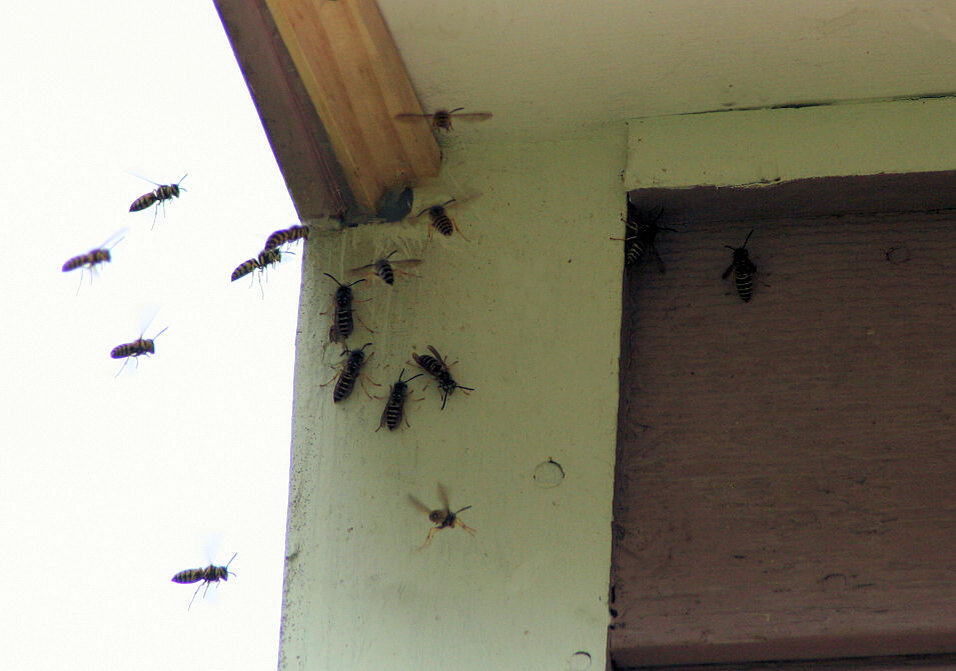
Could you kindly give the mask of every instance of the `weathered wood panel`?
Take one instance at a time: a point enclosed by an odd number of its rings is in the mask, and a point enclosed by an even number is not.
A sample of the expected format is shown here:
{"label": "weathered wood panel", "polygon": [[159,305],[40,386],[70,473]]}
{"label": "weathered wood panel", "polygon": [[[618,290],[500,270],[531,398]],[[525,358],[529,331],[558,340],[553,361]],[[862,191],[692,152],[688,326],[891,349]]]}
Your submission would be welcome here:
{"label": "weathered wood panel", "polygon": [[[869,216],[820,217],[827,208],[808,190],[801,195],[815,217],[735,222],[707,209],[692,191],[672,192],[662,224],[679,230],[657,236],[666,275],[645,266],[625,275],[620,427],[615,509],[616,529],[612,579],[617,617],[609,640],[613,659],[621,666],[956,652],[956,218],[952,212]],[[747,247],[760,273],[752,302],[744,304],[720,276],[732,259],[724,245],[740,246],[751,227],[756,229]],[[738,189],[737,201],[774,195]],[[830,213],[839,211],[840,203],[828,194]],[[872,177],[871,189],[887,182]],[[743,206],[735,218],[750,218]]]}

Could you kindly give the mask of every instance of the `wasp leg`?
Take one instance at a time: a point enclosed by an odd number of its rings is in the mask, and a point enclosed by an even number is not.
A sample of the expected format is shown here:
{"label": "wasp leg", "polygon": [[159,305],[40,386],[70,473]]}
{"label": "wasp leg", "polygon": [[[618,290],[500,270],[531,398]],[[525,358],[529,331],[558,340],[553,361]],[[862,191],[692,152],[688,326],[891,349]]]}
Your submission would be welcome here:
{"label": "wasp leg", "polygon": [[429,532],[427,536],[426,540],[423,544],[417,551],[421,551],[428,547],[431,542],[435,532],[439,530],[439,527],[432,527]]}
{"label": "wasp leg", "polygon": [[455,231],[457,231],[466,242],[470,242],[470,239],[468,238],[464,235],[454,219],[451,219],[451,221]]}
{"label": "wasp leg", "polygon": [[202,588],[203,584],[201,583],[196,589],[192,598],[187,608],[187,611],[191,609],[191,605],[192,605],[199,590]]}
{"label": "wasp leg", "polygon": [[[365,379],[368,378],[367,374],[363,374],[359,376],[360,378],[360,383],[362,387],[363,391],[370,400],[376,398],[369,393],[365,385]],[[383,385],[376,383],[369,378],[369,382],[373,385],[379,387]]]}
{"label": "wasp leg", "polygon": [[473,536],[476,534],[475,529],[468,526],[459,519],[457,517],[452,527],[459,527],[471,534]]}

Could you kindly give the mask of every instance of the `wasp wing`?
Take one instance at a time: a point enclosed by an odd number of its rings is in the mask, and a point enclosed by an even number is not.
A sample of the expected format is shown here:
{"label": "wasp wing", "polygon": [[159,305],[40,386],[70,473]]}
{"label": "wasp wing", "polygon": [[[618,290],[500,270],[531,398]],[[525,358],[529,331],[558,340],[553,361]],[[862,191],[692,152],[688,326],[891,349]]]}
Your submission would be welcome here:
{"label": "wasp wing", "polygon": [[492,118],[493,114],[489,112],[480,112],[476,113],[454,113],[453,117],[456,121],[460,120],[471,121],[483,121]]}
{"label": "wasp wing", "polygon": [[417,498],[410,494],[408,496],[411,503],[417,508],[423,512],[427,515],[431,514],[432,510]]}

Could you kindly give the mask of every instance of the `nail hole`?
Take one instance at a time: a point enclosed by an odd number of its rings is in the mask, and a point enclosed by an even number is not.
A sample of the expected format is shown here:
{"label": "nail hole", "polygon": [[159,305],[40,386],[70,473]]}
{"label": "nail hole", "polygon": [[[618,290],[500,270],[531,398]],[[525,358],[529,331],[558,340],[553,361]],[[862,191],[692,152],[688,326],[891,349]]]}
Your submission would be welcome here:
{"label": "nail hole", "polygon": [[549,458],[549,459],[537,465],[534,470],[533,479],[536,485],[542,488],[552,488],[560,485],[565,476],[564,471],[560,464]]}

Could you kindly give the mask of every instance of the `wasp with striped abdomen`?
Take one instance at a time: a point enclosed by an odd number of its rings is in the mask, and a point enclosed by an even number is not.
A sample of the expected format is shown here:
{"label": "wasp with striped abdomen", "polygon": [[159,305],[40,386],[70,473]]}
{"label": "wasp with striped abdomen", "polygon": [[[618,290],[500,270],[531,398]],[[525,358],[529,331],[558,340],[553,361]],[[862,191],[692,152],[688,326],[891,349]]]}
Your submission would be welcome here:
{"label": "wasp with striped abdomen", "polygon": [[742,247],[737,248],[729,245],[724,245],[733,251],[732,263],[722,275],[722,279],[726,279],[731,272],[733,272],[734,284],[739,297],[745,302],[749,302],[753,294],[753,282],[757,269],[754,263],[750,260],[746,245],[754,230],[750,230]]}
{"label": "wasp with striped abdomen", "polygon": [[350,273],[357,274],[368,270],[372,270],[374,275],[378,275],[387,285],[393,285],[395,280],[395,274],[407,275],[412,274],[401,269],[402,266],[409,267],[417,266],[422,263],[421,259],[407,259],[391,262],[389,258],[399,250],[394,250],[384,257],[378,259],[372,263],[351,269]]}
{"label": "wasp with striped abdomen", "polygon": [[421,376],[425,373],[418,374],[410,378],[403,380],[404,368],[403,368],[396,383],[393,384],[381,418],[379,427],[376,429],[376,433],[384,424],[390,430],[394,430],[399,427],[404,417],[406,426],[410,426],[407,419],[404,414],[404,407],[408,393],[408,382]]}
{"label": "wasp with striped abdomen", "polygon": [[652,256],[660,273],[664,273],[666,269],[654,243],[657,233],[662,230],[675,231],[675,229],[656,225],[663,213],[662,206],[652,218],[650,212],[642,211],[628,198],[627,203],[627,217],[625,221],[626,229],[624,238],[618,238],[612,237],[611,240],[625,241],[625,266],[629,268],[638,266],[645,257]]}
{"label": "wasp with striped abdomen", "polygon": [[492,118],[492,113],[488,112],[466,113],[462,114],[463,106],[452,110],[439,110],[431,114],[413,113],[402,113],[395,115],[395,118],[404,121],[415,121],[423,118],[430,119],[431,126],[436,130],[443,130],[450,133],[453,129],[452,120],[481,121]]}
{"label": "wasp with striped abdomen", "polygon": [[194,593],[188,608],[189,609],[200,589],[205,585],[204,597],[210,583],[222,581],[228,581],[228,575],[237,575],[227,569],[237,555],[236,552],[225,566],[216,566],[212,564],[204,568],[189,569],[178,572],[172,577],[172,581],[181,584],[190,584],[202,581]]}
{"label": "wasp with striped abdomen", "polygon": [[351,287],[366,280],[363,278],[346,285],[338,281],[335,277],[328,273],[323,273],[338,284],[334,297],[334,306],[333,323],[330,329],[329,337],[332,342],[343,342],[349,337],[354,329],[354,310],[353,305],[354,295]]}
{"label": "wasp with striped abdomen", "polygon": [[[365,356],[364,349],[373,343],[367,343],[359,349],[355,350],[351,350],[346,346],[341,355],[348,357],[344,363],[344,367],[337,380],[333,392],[333,402],[337,403],[349,397],[353,390],[362,368],[368,360]],[[370,354],[368,358],[372,358]]]}
{"label": "wasp with striped abdomen", "polygon": [[116,375],[118,376],[131,358],[136,358],[140,356],[154,354],[155,350],[154,340],[169,328],[165,327],[151,339],[146,339],[141,337],[134,341],[116,346],[111,351],[110,356],[115,359],[125,358],[126,360]]}
{"label": "wasp with striped abdomen", "polygon": [[454,220],[448,214],[445,207],[456,200],[453,198],[441,204],[427,207],[420,211],[415,217],[420,217],[427,212],[430,220],[430,224],[426,246],[430,241],[432,233],[432,229],[439,231],[443,236],[452,236],[456,230],[466,241],[470,241],[462,232]]}
{"label": "wasp with striped abdomen", "polygon": [[447,492],[444,486],[439,483],[438,487],[439,497],[444,508],[435,510],[430,509],[413,495],[409,494],[409,498],[413,505],[428,516],[429,521],[436,525],[431,528],[425,541],[419,550],[425,549],[430,543],[435,533],[442,529],[459,527],[471,534],[475,535],[475,530],[468,526],[457,517],[460,513],[472,507],[468,505],[451,513]]}
{"label": "wasp with striped abdomen", "polygon": [[158,188],[137,198],[131,205],[129,209],[130,212],[136,212],[147,209],[151,206],[156,205],[156,211],[154,214],[154,226],[160,205],[162,205],[165,217],[165,201],[174,198],[178,198],[181,191],[185,192],[186,190],[180,187],[181,182],[188,176],[187,172],[177,183],[165,185],[161,185],[153,182]]}
{"label": "wasp with striped abdomen", "polygon": [[273,232],[267,239],[264,250],[269,250],[280,246],[281,245],[294,242],[300,239],[307,239],[309,232],[309,226],[297,225],[289,228]]}
{"label": "wasp with striped abdomen", "polygon": [[[122,240],[125,229],[115,234],[106,240],[101,246],[91,250],[85,254],[78,255],[71,258],[62,265],[62,272],[69,272],[79,268],[83,270],[90,270],[92,284],[92,278],[95,273],[97,265],[111,261],[111,251],[112,247]],[[82,272],[77,292],[82,284]]]}
{"label": "wasp with striped abdomen", "polygon": [[457,388],[466,391],[472,391],[475,389],[460,385],[453,378],[450,373],[449,366],[444,359],[434,347],[429,344],[428,348],[434,356],[426,355],[419,355],[413,352],[412,356],[415,362],[424,370],[431,375],[437,380],[439,388],[442,393],[442,404],[441,409],[444,410],[448,396],[452,394]]}

